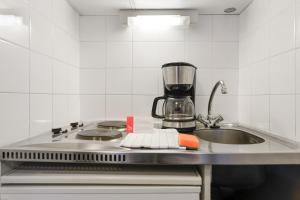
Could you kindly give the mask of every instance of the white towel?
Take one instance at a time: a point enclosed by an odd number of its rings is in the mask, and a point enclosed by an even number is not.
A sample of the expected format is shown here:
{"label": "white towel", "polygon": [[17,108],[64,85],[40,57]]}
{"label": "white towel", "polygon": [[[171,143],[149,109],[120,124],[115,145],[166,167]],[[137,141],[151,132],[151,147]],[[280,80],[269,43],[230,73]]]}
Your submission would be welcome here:
{"label": "white towel", "polygon": [[179,134],[176,129],[154,129],[153,133],[131,133],[126,136],[122,141],[119,146],[130,148],[139,148],[158,149],[178,149],[180,148],[178,138],[178,134]]}

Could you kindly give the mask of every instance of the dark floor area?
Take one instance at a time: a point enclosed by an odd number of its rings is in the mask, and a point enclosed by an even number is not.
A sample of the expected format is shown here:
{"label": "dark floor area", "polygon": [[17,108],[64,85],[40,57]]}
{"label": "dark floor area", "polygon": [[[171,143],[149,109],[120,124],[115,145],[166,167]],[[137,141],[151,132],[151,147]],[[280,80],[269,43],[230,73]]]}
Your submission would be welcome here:
{"label": "dark floor area", "polygon": [[212,192],[212,200],[300,200],[300,165],[282,165],[280,166],[214,166],[213,169]]}

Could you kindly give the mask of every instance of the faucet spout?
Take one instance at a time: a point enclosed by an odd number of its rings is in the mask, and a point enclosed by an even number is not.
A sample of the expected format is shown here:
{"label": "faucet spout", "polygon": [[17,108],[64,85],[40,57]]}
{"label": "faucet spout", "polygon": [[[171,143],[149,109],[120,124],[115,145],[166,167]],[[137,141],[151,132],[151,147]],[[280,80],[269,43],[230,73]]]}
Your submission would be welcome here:
{"label": "faucet spout", "polygon": [[227,94],[227,88],[224,81],[221,80],[217,82],[213,88],[213,89],[210,96],[209,100],[208,109],[208,117],[211,117],[212,113],[211,114],[212,110],[211,112],[212,108],[212,104],[216,91],[217,90],[219,86],[221,86],[221,90],[222,94]]}
{"label": "faucet spout", "polygon": [[221,115],[213,116],[211,111],[212,109],[212,104],[216,91],[217,90],[219,86],[221,86],[221,90],[222,94],[227,94],[227,88],[224,82],[225,81],[220,80],[214,86],[209,99],[208,110],[208,114],[205,118],[203,115],[199,114],[199,117],[198,115],[197,120],[201,123],[207,128],[220,128],[219,123],[224,120],[222,116]]}

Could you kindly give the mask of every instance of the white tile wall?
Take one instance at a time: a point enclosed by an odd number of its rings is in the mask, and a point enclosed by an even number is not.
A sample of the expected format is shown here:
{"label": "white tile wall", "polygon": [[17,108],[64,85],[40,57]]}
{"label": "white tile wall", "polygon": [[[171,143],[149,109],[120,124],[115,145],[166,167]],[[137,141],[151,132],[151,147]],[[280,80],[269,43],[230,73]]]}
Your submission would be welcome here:
{"label": "white tile wall", "polygon": [[[298,0],[289,0],[285,1],[275,0],[254,0],[252,4],[240,15],[239,36],[239,96],[239,121],[245,125],[272,132],[277,135],[291,139],[300,141],[300,128],[298,124],[300,116],[299,109],[299,100],[296,96],[298,93],[299,84],[298,77],[300,72],[299,67],[299,53],[298,46],[300,25],[299,23],[300,13]],[[295,3],[297,6],[295,10]]]}
{"label": "white tile wall", "polygon": [[31,53],[31,57],[30,63],[31,61],[30,70],[30,92],[33,93],[44,93],[51,94],[53,86],[52,82],[53,78],[53,67],[52,69],[53,64],[52,59],[47,56],[38,53],[32,52]]}
{"label": "white tile wall", "polygon": [[80,64],[81,68],[87,68],[91,69],[96,68],[104,68],[106,65],[106,43],[104,42],[97,42],[99,43],[93,42],[81,42],[80,51]]}
{"label": "white tile wall", "polygon": [[[121,25],[118,16],[80,16],[81,64],[80,82],[81,92],[81,120],[110,119],[123,119],[131,113],[138,117],[144,117],[151,118],[151,108],[154,97],[162,94],[162,77],[160,67],[166,62],[184,61],[192,63],[198,67],[197,78],[197,112],[206,112],[208,97],[215,81],[222,79],[226,81],[229,91],[229,95],[217,95],[214,110],[216,114],[223,113],[227,121],[237,121],[238,109],[238,52],[238,16],[222,16],[200,15],[198,24],[194,24],[186,29],[180,28],[158,29],[144,29],[137,27],[130,27]],[[219,33],[222,29],[223,34]]]}
{"label": "white tile wall", "polygon": [[89,121],[101,120],[105,119],[105,95],[81,95],[80,102],[80,107],[82,108],[80,114],[82,119],[86,119],[84,120]]}
{"label": "white tile wall", "polygon": [[80,73],[80,93],[83,94],[105,94],[105,82],[106,78],[105,73],[105,69],[102,69],[98,70],[81,70]]}
{"label": "white tile wall", "polygon": [[30,120],[31,136],[37,135],[50,130],[52,126],[52,95],[50,94],[32,94],[30,97]]}
{"label": "white tile wall", "polygon": [[49,130],[56,125],[65,125],[71,121],[79,118],[79,98],[78,94],[79,82],[79,54],[78,29],[79,15],[63,0],[28,0],[24,1],[14,0],[0,0],[3,9],[0,10],[1,17],[14,15],[16,20],[6,25],[0,24],[0,55],[1,59],[0,72],[0,117],[2,124],[3,130],[0,135],[1,139],[0,145],[6,144],[38,134]]}

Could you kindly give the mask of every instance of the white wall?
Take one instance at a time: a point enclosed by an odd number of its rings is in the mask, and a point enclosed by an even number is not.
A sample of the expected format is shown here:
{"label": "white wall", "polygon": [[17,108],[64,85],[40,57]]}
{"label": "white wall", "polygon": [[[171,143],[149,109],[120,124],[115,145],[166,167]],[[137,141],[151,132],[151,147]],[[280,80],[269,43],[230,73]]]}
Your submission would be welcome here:
{"label": "white wall", "polygon": [[79,58],[78,25],[79,16],[69,5],[65,0],[28,0],[24,1],[16,0],[0,0],[1,7],[0,28],[0,118],[1,125],[0,145],[6,144],[38,134],[49,130],[53,127],[64,125],[79,118],[79,98],[78,94],[79,82]]}
{"label": "white wall", "polygon": [[80,30],[81,52],[80,74],[81,116],[82,120],[117,119],[124,119],[129,113],[137,117],[151,117],[150,113],[154,97],[162,94],[162,86],[161,65],[168,62],[183,61],[189,62],[198,67],[197,74],[197,111],[205,114],[207,109],[208,97],[215,81],[222,79],[228,84],[229,94],[220,96],[215,99],[214,113],[222,113],[227,121],[237,121],[238,96],[238,16],[210,15],[200,15],[198,24],[192,25],[188,29],[172,28],[161,30],[145,30],[135,27],[133,28],[121,25],[118,16],[80,16]]}
{"label": "white wall", "polygon": [[299,83],[300,77],[300,53],[299,49],[300,45],[300,0],[255,0],[240,16],[240,46],[239,59],[240,63],[239,82],[239,91],[240,95],[239,102],[239,118],[242,123],[260,129],[270,131],[281,136],[300,141],[300,87]]}

